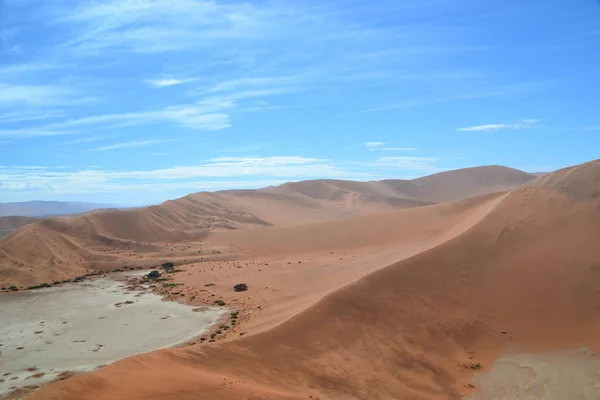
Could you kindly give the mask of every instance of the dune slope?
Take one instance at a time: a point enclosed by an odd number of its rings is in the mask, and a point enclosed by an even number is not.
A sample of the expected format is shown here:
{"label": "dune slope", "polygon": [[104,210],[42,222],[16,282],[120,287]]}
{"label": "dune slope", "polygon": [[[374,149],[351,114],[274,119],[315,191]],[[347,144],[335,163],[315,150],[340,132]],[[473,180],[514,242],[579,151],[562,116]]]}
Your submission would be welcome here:
{"label": "dune slope", "polygon": [[123,360],[95,372],[51,385],[33,395],[31,399],[249,399],[384,399],[399,398],[430,399],[461,399],[475,371],[486,367],[506,349],[515,348],[535,352],[577,348],[583,345],[600,352],[600,292],[600,253],[596,242],[600,232],[600,201],[595,180],[600,170],[600,160],[543,177],[506,195],[462,233],[454,236],[434,247],[378,271],[329,295],[309,309],[273,329],[228,343],[159,351]]}

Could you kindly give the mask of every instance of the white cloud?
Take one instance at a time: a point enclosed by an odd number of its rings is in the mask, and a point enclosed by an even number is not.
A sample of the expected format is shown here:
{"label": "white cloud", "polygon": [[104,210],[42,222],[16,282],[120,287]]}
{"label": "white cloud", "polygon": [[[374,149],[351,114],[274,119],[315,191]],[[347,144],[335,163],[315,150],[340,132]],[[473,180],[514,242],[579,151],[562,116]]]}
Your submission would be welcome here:
{"label": "white cloud", "polygon": [[73,144],[88,143],[97,141],[110,138],[113,136],[91,136],[89,137],[85,137],[77,139],[66,141],[65,144]]}
{"label": "white cloud", "polygon": [[[287,93],[296,89],[287,87],[270,87],[266,88],[243,89],[226,93],[204,96],[194,103],[171,106],[156,110],[98,115],[78,118],[24,129],[18,129],[0,130],[0,137],[21,138],[41,136],[69,135],[84,132],[88,133],[90,128],[97,129],[112,129],[133,126],[151,125],[165,123],[173,124],[186,129],[213,131],[225,129],[231,126],[231,111],[241,106],[246,100],[261,99]],[[240,84],[234,86],[239,88]],[[84,126],[87,130],[83,131]]]}
{"label": "white cloud", "polygon": [[368,148],[374,148],[379,147],[385,145],[385,143],[383,142],[363,142],[364,146]]}
{"label": "white cloud", "polygon": [[[33,170],[14,167],[0,167],[0,190],[14,191],[27,190],[57,194],[114,192],[123,191],[133,188],[139,189],[145,186],[164,189],[174,186],[185,188],[192,188],[202,184],[207,188],[211,185],[204,180],[216,178],[233,178],[234,182],[246,177],[256,180],[268,180],[277,179],[283,181],[294,179],[325,178],[345,178],[349,179],[370,178],[372,175],[337,166],[327,160],[295,156],[274,156],[270,157],[222,157],[210,159],[201,164],[190,166],[177,166],[169,168],[150,170],[118,171],[106,170],[97,168],[74,171],[56,170],[50,167],[44,170]],[[236,187],[234,183],[229,187]]]}
{"label": "white cloud", "polygon": [[35,85],[13,84],[0,84],[0,105],[8,105],[15,106],[21,104],[31,105],[35,106],[50,105],[54,106],[71,104],[79,104],[88,103],[94,100],[93,98],[81,96],[72,89],[64,86],[54,85]]}
{"label": "white cloud", "polygon": [[168,139],[156,139],[158,140],[153,140],[133,141],[117,143],[112,145],[91,149],[88,151],[96,152],[113,150],[127,148],[138,147],[145,146],[162,143],[171,142],[176,141],[172,139],[166,140]]}
{"label": "white cloud", "polygon": [[178,85],[190,82],[197,80],[196,78],[178,79],[172,78],[167,78],[163,79],[149,79],[145,81],[148,85],[159,88],[171,86]]}
{"label": "white cloud", "polygon": [[81,33],[67,44],[70,47],[89,52],[110,48],[117,50],[131,50],[142,53],[149,53],[181,50],[204,45],[215,41],[247,40],[262,33],[261,22],[266,22],[266,12],[246,3],[219,3],[208,0],[179,0],[175,2],[167,0],[110,0],[101,2],[85,2],[66,11],[56,22],[81,25]]}
{"label": "white cloud", "polygon": [[458,128],[457,131],[470,132],[493,132],[501,130],[513,130],[531,128],[535,126],[539,121],[538,119],[525,119],[516,123],[510,124],[489,124]]}
{"label": "white cloud", "polygon": [[363,142],[364,146],[371,151],[414,151],[418,150],[416,148],[404,147],[382,147],[386,145],[386,143],[384,142]]}
{"label": "white cloud", "polygon": [[299,76],[267,76],[263,77],[253,77],[219,82],[209,90],[214,92],[223,91],[233,91],[248,88],[253,88],[257,87],[259,88],[274,87],[272,86],[279,87],[288,86],[298,82],[303,78]]}
{"label": "white cloud", "polygon": [[38,121],[42,120],[59,118],[68,116],[66,112],[62,110],[55,110],[52,109],[43,111],[37,110],[35,111],[31,110],[13,111],[2,114],[0,114],[0,123],[12,123],[28,121]]}
{"label": "white cloud", "polygon": [[374,151],[414,151],[418,150],[416,148],[402,147],[375,147],[377,148],[372,148],[369,150]]}

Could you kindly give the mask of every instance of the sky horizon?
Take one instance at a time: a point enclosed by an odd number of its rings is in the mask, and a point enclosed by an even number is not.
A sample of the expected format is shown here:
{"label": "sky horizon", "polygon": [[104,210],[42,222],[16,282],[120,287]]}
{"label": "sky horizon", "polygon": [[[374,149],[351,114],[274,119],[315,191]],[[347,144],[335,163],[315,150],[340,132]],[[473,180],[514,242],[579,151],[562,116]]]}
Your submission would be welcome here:
{"label": "sky horizon", "polygon": [[410,179],[446,170],[485,165],[502,165],[530,172],[547,172],[599,158],[600,140],[600,2],[596,0],[508,0],[500,3],[492,0],[336,0],[330,1],[92,0],[0,0],[0,202],[39,200],[81,201],[129,205],[151,204],[201,191],[254,188],[307,179]]}

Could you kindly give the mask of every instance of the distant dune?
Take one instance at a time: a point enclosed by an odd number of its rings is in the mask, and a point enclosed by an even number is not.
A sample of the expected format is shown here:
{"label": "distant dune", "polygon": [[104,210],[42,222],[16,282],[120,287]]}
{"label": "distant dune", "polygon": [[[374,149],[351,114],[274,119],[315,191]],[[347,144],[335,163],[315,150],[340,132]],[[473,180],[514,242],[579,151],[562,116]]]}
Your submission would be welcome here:
{"label": "distant dune", "polygon": [[[232,304],[258,304],[241,327],[235,327],[219,342],[157,351],[123,360],[91,373],[55,383],[34,394],[31,399],[246,399],[462,399],[472,390],[473,374],[486,369],[506,351],[549,352],[587,348],[594,353],[600,352],[600,284],[598,240],[600,233],[600,159],[538,177],[508,191],[445,203],[294,226],[258,228],[263,219],[243,221],[245,228],[234,231],[213,231],[205,237],[204,245],[231,247],[239,253],[233,262],[190,263],[181,279],[186,297],[209,279],[217,284],[216,293]],[[348,185],[319,181],[314,185],[304,183],[266,190],[339,202],[347,197],[335,193],[350,191]],[[421,201],[462,196],[453,189],[463,184],[470,194],[480,190],[466,184],[470,170],[460,172],[454,186],[438,175],[421,181]],[[217,292],[242,276],[253,290],[238,298],[232,290]],[[500,174],[490,187],[507,189],[508,182]],[[351,184],[353,193],[365,191]]]}
{"label": "distant dune", "polygon": [[[182,249],[175,255],[172,244],[184,241],[202,241],[206,234],[213,231],[236,229],[249,226],[294,225],[358,215],[363,215],[400,208],[409,208],[472,197],[477,195],[511,189],[531,180],[533,176],[518,170],[496,166],[487,166],[445,172],[410,181],[394,180],[375,182],[359,182],[332,180],[319,180],[290,183],[258,190],[232,191],[194,194],[156,206],[125,210],[101,210],[82,215],[41,220],[28,225],[0,240],[0,283],[4,286],[19,285],[26,286],[79,275],[88,267],[96,267],[108,270],[124,265],[144,266],[165,259],[196,260],[198,253]],[[37,204],[49,204],[45,202],[31,202]]]}
{"label": "distant dune", "polygon": [[79,202],[42,201],[30,201],[26,202],[18,202],[0,203],[0,217],[7,216],[44,217],[58,215],[66,215],[83,213],[97,209],[114,207],[114,205]]}

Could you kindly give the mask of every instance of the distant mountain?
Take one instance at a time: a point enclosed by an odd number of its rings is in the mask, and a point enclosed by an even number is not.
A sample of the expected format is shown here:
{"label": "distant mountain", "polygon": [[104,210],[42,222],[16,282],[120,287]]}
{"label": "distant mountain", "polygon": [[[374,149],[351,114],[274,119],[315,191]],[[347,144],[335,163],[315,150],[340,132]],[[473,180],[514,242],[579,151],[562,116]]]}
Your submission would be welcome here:
{"label": "distant mountain", "polygon": [[29,201],[27,202],[14,202],[0,203],[0,217],[7,216],[16,216],[35,217],[63,215],[77,214],[103,208],[114,208],[114,205],[94,203],[80,202],[41,201]]}

